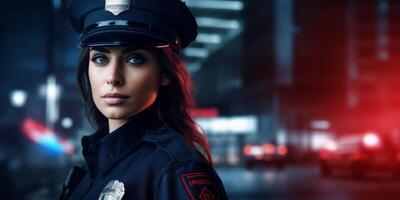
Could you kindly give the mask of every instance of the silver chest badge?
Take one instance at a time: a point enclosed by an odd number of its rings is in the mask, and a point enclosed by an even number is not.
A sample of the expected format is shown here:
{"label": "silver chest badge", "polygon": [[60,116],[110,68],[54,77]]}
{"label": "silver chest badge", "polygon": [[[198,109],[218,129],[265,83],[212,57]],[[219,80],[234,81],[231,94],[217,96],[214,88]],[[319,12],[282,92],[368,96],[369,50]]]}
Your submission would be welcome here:
{"label": "silver chest badge", "polygon": [[106,0],[105,3],[105,10],[110,12],[114,14],[116,16],[125,11],[129,10],[130,8],[130,0]]}
{"label": "silver chest badge", "polygon": [[100,195],[99,199],[97,200],[121,200],[125,192],[124,184],[123,183],[116,180],[113,180],[109,182],[108,183],[103,190],[103,191]]}

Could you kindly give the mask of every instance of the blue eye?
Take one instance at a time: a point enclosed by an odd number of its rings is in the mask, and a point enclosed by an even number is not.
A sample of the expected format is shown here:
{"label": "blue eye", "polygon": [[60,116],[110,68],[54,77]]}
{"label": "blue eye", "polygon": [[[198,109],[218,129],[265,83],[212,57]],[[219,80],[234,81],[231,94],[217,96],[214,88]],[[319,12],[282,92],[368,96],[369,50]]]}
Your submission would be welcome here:
{"label": "blue eye", "polygon": [[145,63],[146,62],[145,58],[141,55],[137,54],[130,56],[127,60],[128,63],[136,65],[140,65]]}
{"label": "blue eye", "polygon": [[94,56],[91,60],[91,61],[96,63],[99,64],[105,64],[109,61],[108,60],[105,56],[99,55],[98,56]]}

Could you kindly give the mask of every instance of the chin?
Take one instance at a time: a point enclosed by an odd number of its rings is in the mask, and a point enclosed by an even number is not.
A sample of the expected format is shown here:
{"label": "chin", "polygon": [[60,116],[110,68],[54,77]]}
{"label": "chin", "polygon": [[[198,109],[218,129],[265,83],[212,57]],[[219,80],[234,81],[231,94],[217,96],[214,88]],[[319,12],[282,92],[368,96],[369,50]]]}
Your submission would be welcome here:
{"label": "chin", "polygon": [[106,118],[111,119],[125,119],[131,117],[135,112],[128,110],[125,108],[119,109],[121,108],[114,109],[116,108],[113,108],[105,110],[104,115]]}
{"label": "chin", "polygon": [[117,113],[114,113],[105,115],[107,117],[105,118],[112,119],[126,119],[130,117],[130,115],[126,114]]}

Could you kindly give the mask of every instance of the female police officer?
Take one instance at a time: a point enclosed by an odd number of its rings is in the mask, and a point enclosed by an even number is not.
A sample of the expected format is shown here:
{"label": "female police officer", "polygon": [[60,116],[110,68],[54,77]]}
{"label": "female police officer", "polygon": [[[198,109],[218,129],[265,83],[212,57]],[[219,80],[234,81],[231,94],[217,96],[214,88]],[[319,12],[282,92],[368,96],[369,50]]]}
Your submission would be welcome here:
{"label": "female police officer", "polygon": [[194,40],[197,34],[197,25],[193,15],[182,0],[72,0],[67,7],[69,19],[76,30],[81,33],[80,45],[83,49],[78,70],[78,81],[87,110],[88,118],[97,129],[93,134],[82,138],[82,150],[85,161],[84,167],[74,167],[70,172],[64,185],[61,199],[159,199],[178,200],[182,199],[195,200],[227,199],[222,182],[211,166],[211,158],[206,140],[188,114],[187,108],[194,105],[191,93],[191,80],[179,55],[180,50]]}

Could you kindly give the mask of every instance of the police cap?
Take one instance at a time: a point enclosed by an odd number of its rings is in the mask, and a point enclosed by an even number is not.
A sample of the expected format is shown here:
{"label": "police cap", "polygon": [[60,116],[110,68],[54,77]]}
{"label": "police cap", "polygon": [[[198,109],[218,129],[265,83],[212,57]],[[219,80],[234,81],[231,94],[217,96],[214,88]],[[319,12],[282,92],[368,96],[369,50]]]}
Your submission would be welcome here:
{"label": "police cap", "polygon": [[95,46],[120,45],[150,45],[158,48],[170,46],[179,51],[190,43],[196,38],[198,26],[193,15],[183,0],[71,0],[67,7],[67,13],[71,23],[75,30],[81,34],[80,39],[80,47]]}

